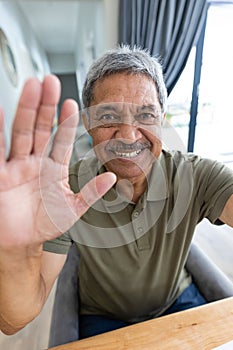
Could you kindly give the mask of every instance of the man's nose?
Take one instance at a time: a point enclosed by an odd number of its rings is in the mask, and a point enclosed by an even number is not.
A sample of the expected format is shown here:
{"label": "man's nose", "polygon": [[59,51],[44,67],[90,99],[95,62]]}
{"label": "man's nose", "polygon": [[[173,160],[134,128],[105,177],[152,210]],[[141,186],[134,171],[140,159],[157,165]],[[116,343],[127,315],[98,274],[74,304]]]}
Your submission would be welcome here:
{"label": "man's nose", "polygon": [[135,125],[124,123],[126,124],[121,124],[119,125],[115,136],[117,137],[115,138],[120,138],[124,140],[125,143],[130,143],[135,141],[141,138],[141,133]]}

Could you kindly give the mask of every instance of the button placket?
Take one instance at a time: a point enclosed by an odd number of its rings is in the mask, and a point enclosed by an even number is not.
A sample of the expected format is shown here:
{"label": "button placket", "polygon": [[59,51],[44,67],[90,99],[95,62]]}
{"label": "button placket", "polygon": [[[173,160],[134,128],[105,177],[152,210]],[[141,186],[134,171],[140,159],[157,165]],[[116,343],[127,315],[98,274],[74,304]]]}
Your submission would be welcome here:
{"label": "button placket", "polygon": [[140,217],[140,212],[137,208],[132,214],[132,225],[134,230],[136,241],[137,246],[139,250],[145,250],[150,248],[150,245],[148,235],[145,231],[144,233],[144,228],[145,226],[143,222],[143,218],[142,214]]}

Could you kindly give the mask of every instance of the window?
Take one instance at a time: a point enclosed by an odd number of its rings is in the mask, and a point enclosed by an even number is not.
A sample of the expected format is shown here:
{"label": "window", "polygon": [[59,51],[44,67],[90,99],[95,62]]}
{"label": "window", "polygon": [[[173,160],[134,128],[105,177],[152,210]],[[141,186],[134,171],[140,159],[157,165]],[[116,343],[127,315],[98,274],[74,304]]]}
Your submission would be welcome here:
{"label": "window", "polygon": [[233,127],[233,109],[232,105],[233,97],[232,83],[233,79],[233,44],[232,40],[233,26],[233,4],[223,4],[219,5],[211,5],[209,9],[205,36],[199,96],[199,101],[195,142],[194,147],[194,152],[222,161],[233,168],[233,143],[232,139]]}
{"label": "window", "polygon": [[[232,88],[233,74],[233,46],[232,42],[233,24],[233,3],[225,3],[212,3],[209,8],[207,18],[204,42],[201,72],[201,78],[199,88],[199,97],[196,130],[194,148],[195,153],[222,161],[233,168],[233,143],[232,139],[233,125],[233,113],[232,108],[233,92]],[[182,139],[186,146],[188,143],[188,138],[193,79],[194,75],[195,53],[196,49],[194,47],[190,54],[189,59],[183,72],[178,82],[169,97],[168,104],[168,117],[175,129]]]}
{"label": "window", "polygon": [[175,130],[182,141],[184,145],[184,149],[187,149],[188,142],[189,128],[190,114],[190,110],[192,95],[192,91],[194,75],[194,67],[195,61],[196,49],[194,46],[190,54],[186,65],[176,85],[169,96],[168,101],[167,119],[171,125]]}

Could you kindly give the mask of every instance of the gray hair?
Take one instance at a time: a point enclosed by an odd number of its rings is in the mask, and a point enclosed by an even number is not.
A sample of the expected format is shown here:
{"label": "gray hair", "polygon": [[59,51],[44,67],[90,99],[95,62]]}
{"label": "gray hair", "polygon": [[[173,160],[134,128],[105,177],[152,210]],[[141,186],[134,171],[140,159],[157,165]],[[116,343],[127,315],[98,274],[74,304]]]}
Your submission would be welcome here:
{"label": "gray hair", "polygon": [[162,112],[166,112],[167,100],[167,92],[163,78],[162,67],[158,60],[150,55],[147,51],[137,47],[131,48],[128,46],[124,45],[115,49],[109,50],[92,64],[87,74],[83,89],[82,96],[83,104],[84,108],[88,108],[93,97],[93,91],[95,82],[109,75],[124,72],[128,74],[144,74],[153,80],[156,86],[162,110]]}

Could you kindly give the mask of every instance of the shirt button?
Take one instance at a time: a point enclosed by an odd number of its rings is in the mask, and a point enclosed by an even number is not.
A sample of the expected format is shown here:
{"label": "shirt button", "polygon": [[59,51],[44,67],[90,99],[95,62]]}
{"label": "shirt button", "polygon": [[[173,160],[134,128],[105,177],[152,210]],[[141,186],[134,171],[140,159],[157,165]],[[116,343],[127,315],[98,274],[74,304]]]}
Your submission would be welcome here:
{"label": "shirt button", "polygon": [[133,214],[133,215],[136,219],[139,215],[139,212],[137,211],[136,210]]}
{"label": "shirt button", "polygon": [[138,227],[137,231],[139,232],[137,233],[142,233],[143,232],[143,228],[142,227]]}

